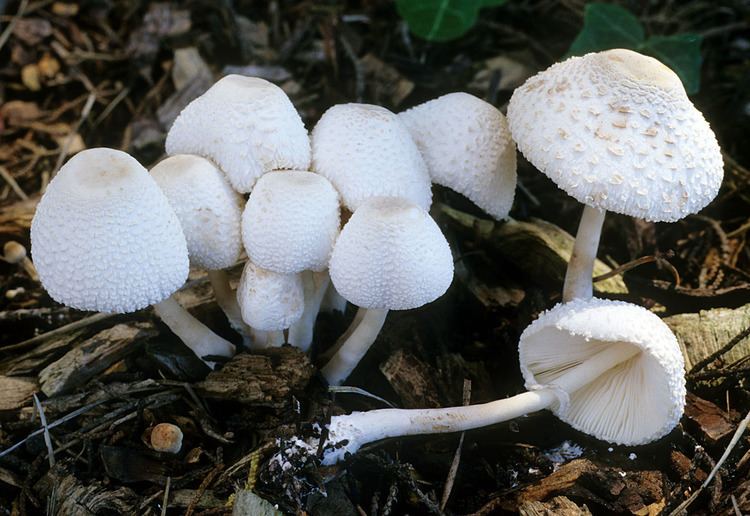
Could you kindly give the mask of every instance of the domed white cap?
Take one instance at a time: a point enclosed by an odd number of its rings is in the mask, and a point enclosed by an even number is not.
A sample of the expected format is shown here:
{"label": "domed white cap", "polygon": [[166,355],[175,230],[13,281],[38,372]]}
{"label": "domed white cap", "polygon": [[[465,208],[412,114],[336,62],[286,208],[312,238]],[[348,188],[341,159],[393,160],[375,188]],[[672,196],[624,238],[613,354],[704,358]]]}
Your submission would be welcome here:
{"label": "domed white cap", "polygon": [[240,229],[241,217],[244,201],[243,197],[233,190],[227,179],[210,161],[196,155],[175,155],[164,160],[151,169],[151,175],[167,197],[178,217],[186,239],[191,263],[199,268],[211,270],[229,267],[238,261],[242,249]]}
{"label": "domed white cap", "polygon": [[426,165],[406,127],[397,115],[382,107],[364,104],[346,104],[333,106],[325,112],[312,132],[313,170],[328,178],[341,195],[343,204],[351,211],[355,211],[366,199],[377,196],[401,197],[427,210],[432,200],[430,177]]}
{"label": "domed white cap", "polygon": [[120,313],[131,312],[162,301],[183,285],[187,277],[189,264],[186,243],[178,219],[165,196],[144,167],[126,153],[114,149],[97,148],[82,151],[68,161],[50,183],[36,210],[31,229],[32,253],[42,284],[54,300],[77,309]]}
{"label": "domed white cap", "polygon": [[416,308],[435,300],[443,294],[451,284],[453,273],[453,262],[449,245],[434,220],[421,208],[401,198],[376,197],[366,201],[356,210],[339,235],[331,259],[329,273],[336,290],[350,302],[360,307],[395,310]]}
{"label": "domed white cap", "polygon": [[516,184],[516,150],[505,118],[500,111],[490,104],[467,93],[451,93],[417,106],[399,114],[400,119],[405,123],[427,164],[432,181],[461,193],[496,219],[506,219],[512,206]]}
{"label": "domed white cap", "polygon": [[296,273],[305,270],[321,271],[327,268],[332,249],[340,227],[340,206],[337,192],[327,179],[315,173],[303,171],[273,171],[261,177],[249,197],[242,219],[242,234],[244,245],[250,259],[260,267],[279,273]]}
{"label": "domed white cap", "polygon": [[521,370],[528,389],[549,384],[571,367],[575,366],[608,346],[634,346],[640,349],[640,353],[611,369],[583,388],[570,394],[570,402],[567,407],[556,406],[551,409],[561,419],[575,428],[600,439],[624,445],[639,445],[658,439],[671,431],[682,416],[686,392],[684,373],[684,360],[675,336],[658,316],[639,306],[623,302],[595,299],[589,299],[560,304],[544,313],[524,331],[520,338],[519,349]]}
{"label": "domed white cap", "polygon": [[301,318],[304,308],[304,290],[301,276],[297,274],[281,274],[265,270],[248,261],[243,270],[237,292],[237,297],[244,322],[255,329],[263,331],[276,331],[288,328]]}
{"label": "domed white cap", "polygon": [[298,113],[285,93],[277,86],[263,79],[236,75],[228,75],[217,82],[208,91],[185,107],[174,123],[167,136],[166,149],[168,154],[196,154],[213,160],[227,176],[236,190],[245,193],[251,190],[256,180],[265,172],[275,169],[308,169],[310,162],[310,146],[308,134]]}
{"label": "domed white cap", "polygon": [[616,49],[572,58],[557,64],[531,78],[514,92],[508,108],[508,120],[513,137],[524,156],[569,194],[581,202],[591,206],[653,221],[675,221],[700,210],[716,196],[723,176],[722,156],[714,134],[700,112],[692,105],[677,75],[657,60],[629,50]]}

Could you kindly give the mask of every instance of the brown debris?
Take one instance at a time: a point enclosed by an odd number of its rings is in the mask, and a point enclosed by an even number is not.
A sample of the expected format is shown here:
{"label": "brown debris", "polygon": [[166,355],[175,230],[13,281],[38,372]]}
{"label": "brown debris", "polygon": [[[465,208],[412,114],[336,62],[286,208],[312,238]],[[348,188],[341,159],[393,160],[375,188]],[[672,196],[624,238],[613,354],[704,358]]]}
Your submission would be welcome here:
{"label": "brown debris", "polygon": [[702,436],[709,444],[714,445],[724,438],[734,433],[735,429],[734,421],[737,419],[733,415],[726,412],[713,403],[704,399],[698,397],[692,393],[688,393],[686,401],[685,416],[687,420],[696,425]]}
{"label": "brown debris", "polygon": [[14,377],[0,376],[0,413],[7,411],[15,410],[27,404],[31,399],[33,394],[39,391],[39,386],[35,378],[21,377]]}
{"label": "brown debris", "polygon": [[518,509],[519,515],[524,516],[592,516],[586,505],[579,506],[564,496],[558,496],[553,498],[548,502],[528,501],[521,504]]}
{"label": "brown debris", "polygon": [[437,393],[437,387],[434,380],[435,374],[432,368],[404,349],[399,349],[388,358],[379,368],[400,398],[404,408],[439,407],[440,403]]}

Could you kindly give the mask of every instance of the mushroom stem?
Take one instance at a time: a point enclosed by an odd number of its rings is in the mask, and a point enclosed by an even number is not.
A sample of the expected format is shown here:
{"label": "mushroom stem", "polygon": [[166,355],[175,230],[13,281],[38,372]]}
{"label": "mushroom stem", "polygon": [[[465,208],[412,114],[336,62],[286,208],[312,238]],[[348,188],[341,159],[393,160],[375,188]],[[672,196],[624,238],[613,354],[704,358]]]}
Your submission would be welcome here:
{"label": "mushroom stem", "polygon": [[584,387],[609,370],[636,356],[641,350],[636,346],[620,344],[609,346],[556,378],[552,384],[508,398],[482,404],[456,407],[428,409],[383,409],[332,417],[329,427],[328,448],[323,459],[323,464],[332,464],[344,458],[345,453],[355,453],[362,445],[386,438],[412,435],[459,432],[495,424],[550,407],[564,399],[568,395]]}
{"label": "mushroom stem", "polygon": [[161,319],[183,342],[189,348],[200,358],[209,365],[211,364],[202,357],[211,356],[232,357],[235,352],[235,345],[217,335],[206,326],[195,318],[176,301],[172,295],[170,297],[152,306],[155,312]]}
{"label": "mushroom stem", "polygon": [[232,328],[242,335],[244,339],[250,335],[250,327],[242,321],[241,311],[238,303],[236,294],[232,289],[230,285],[229,278],[225,270],[208,270],[207,275],[214,291],[216,300],[219,306],[225,314]]}
{"label": "mushroom stem", "polygon": [[316,273],[311,271],[304,271],[301,273],[304,286],[304,310],[300,319],[289,328],[289,343],[299,348],[304,351],[308,350],[313,340],[314,328],[317,317],[320,310],[321,304],[330,283],[330,277],[326,271]]}
{"label": "mushroom stem", "polygon": [[352,321],[343,334],[339,336],[335,343],[320,356],[320,363],[328,363],[334,355],[338,352],[341,347],[349,338],[362,321],[367,311],[366,308],[359,307]]}
{"label": "mushroom stem", "polygon": [[364,310],[361,321],[346,340],[322,369],[322,373],[330,385],[339,385],[343,383],[375,341],[388,313],[388,309],[366,309],[360,308],[360,311]]}
{"label": "mushroom stem", "polygon": [[254,328],[250,328],[251,343],[248,347],[252,350],[259,350],[271,347],[279,347],[285,344],[285,341],[283,331],[268,331],[258,330]]}
{"label": "mushroom stem", "polygon": [[598,249],[603,223],[606,215],[606,211],[586,205],[583,212],[579,225],[572,254],[567,268],[563,290],[563,302],[568,302],[574,299],[590,299],[593,295],[593,269]]}
{"label": "mushroom stem", "polygon": [[332,312],[337,311],[343,313],[346,311],[347,301],[335,288],[330,282],[322,301],[320,311],[327,312]]}

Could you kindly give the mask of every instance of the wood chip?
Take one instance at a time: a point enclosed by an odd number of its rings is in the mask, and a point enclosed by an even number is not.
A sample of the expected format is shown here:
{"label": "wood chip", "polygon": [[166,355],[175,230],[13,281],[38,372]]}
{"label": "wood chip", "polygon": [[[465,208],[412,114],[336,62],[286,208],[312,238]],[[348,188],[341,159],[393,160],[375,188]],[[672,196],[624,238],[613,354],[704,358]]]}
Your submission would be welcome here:
{"label": "wood chip", "polygon": [[592,514],[584,504],[581,508],[566,497],[562,496],[558,496],[547,502],[531,501],[525,502],[519,506],[518,511],[519,515],[524,516],[589,516]]}
{"label": "wood chip", "polygon": [[709,444],[713,445],[717,444],[720,440],[732,434],[735,429],[734,418],[728,413],[723,410],[713,403],[688,393],[686,398],[685,417],[696,426],[701,433],[703,437]]}
{"label": "wood chip", "polygon": [[407,351],[400,349],[387,358],[389,359],[380,366],[381,371],[401,399],[404,408],[438,407],[440,403],[437,394],[438,389],[434,382],[435,373],[429,366]]}
{"label": "wood chip", "polygon": [[24,406],[31,400],[32,395],[39,391],[39,386],[35,378],[21,377],[14,377],[0,376],[0,412],[15,410]]}

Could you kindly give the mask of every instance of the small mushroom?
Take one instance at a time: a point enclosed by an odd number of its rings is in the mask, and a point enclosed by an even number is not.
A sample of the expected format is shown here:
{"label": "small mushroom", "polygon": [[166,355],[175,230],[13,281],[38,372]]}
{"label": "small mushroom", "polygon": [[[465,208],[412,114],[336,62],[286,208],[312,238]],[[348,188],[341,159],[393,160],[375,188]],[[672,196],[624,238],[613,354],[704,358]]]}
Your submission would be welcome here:
{"label": "small mushroom", "polygon": [[450,285],[453,277],[453,262],[449,245],[435,222],[426,211],[404,199],[392,197],[374,197],[366,201],[356,210],[339,235],[330,262],[330,277],[337,291],[347,300],[360,308],[349,334],[321,371],[331,385],[341,384],[347,378],[376,339],[389,310],[404,310],[420,307],[440,297]]}
{"label": "small mushroom", "polygon": [[366,104],[344,104],[331,107],[324,113],[312,132],[313,170],[328,179],[339,192],[344,206],[353,213],[367,198],[378,196],[401,197],[427,210],[432,200],[430,177],[425,163],[407,128],[399,117],[385,108]]}
{"label": "small mushroom", "polygon": [[8,263],[15,265],[19,265],[28,275],[33,281],[38,281],[39,277],[36,269],[32,261],[28,258],[26,248],[20,243],[16,241],[7,241],[3,247],[3,259]]}
{"label": "small mushroom", "polygon": [[242,193],[250,192],[257,179],[266,172],[276,169],[307,169],[310,164],[310,143],[308,135],[300,116],[282,89],[264,79],[235,75],[228,75],[217,82],[207,91],[184,108],[170,129],[166,141],[167,154],[196,154],[212,160],[224,172],[235,189]]}
{"label": "small mushroom", "polygon": [[412,108],[399,114],[399,118],[404,122],[426,162],[432,181],[462,194],[496,219],[506,219],[512,206],[516,184],[516,150],[505,118],[499,110],[490,104],[469,94],[460,92],[445,95]]}
{"label": "small mushroom", "polygon": [[430,409],[383,409],[332,417],[329,427],[329,436],[324,449],[324,464],[331,464],[358,450],[363,444],[390,437],[464,431],[498,423],[547,408],[576,429],[603,440],[629,446],[649,443],[669,433],[678,422],[683,412],[686,394],[683,357],[676,339],[669,328],[654,314],[639,306],[617,301],[590,299],[560,304],[542,315],[522,333],[519,345],[521,368],[528,391],[510,398],[477,405]]}
{"label": "small mushroom", "polygon": [[229,357],[234,354],[234,346],[194,318],[171,296],[186,280],[189,266],[186,242],[177,217],[165,196],[148,172],[132,157],[121,151],[103,148],[82,151],[69,160],[50,183],[36,210],[31,227],[32,252],[42,284],[54,300],[77,309],[117,313],[128,313],[153,305],[156,313],[185,344],[199,357],[214,355]]}
{"label": "small mushroom", "polygon": [[166,423],[159,423],[151,430],[150,441],[152,449],[158,452],[174,454],[179,453],[182,447],[183,439],[183,434],[180,428],[174,424]]}
{"label": "small mushroom", "polygon": [[512,135],[520,150],[529,161],[575,199],[585,204],[573,252],[566,276],[563,300],[592,297],[592,272],[606,210],[652,221],[676,221],[703,208],[716,196],[723,177],[722,156],[714,134],[703,116],[691,103],[678,76],[658,60],[629,50],[616,49],[571,58],[533,76],[514,92],[508,107],[508,119]]}

